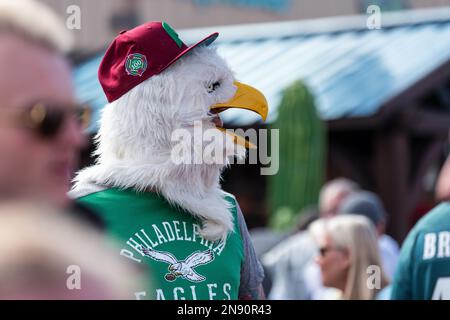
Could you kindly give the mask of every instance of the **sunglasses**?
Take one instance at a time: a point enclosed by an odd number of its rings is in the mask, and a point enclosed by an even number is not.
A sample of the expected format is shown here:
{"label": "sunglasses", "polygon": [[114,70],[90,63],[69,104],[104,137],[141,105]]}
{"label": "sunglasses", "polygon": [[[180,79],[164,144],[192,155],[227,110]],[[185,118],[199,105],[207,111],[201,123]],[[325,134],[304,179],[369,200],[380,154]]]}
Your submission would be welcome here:
{"label": "sunglasses", "polygon": [[51,139],[58,135],[60,131],[67,122],[67,121],[71,119],[75,120],[82,130],[86,129],[90,122],[91,111],[89,107],[85,106],[72,106],[69,108],[40,102],[31,106],[32,107],[25,108],[25,111],[21,113],[20,117],[23,124],[44,139]]}
{"label": "sunglasses", "polygon": [[333,250],[342,251],[342,249],[334,247],[326,246],[325,247],[321,247],[319,248],[319,252],[321,257],[325,257],[326,253]]}
{"label": "sunglasses", "polygon": [[321,247],[320,249],[319,247],[319,252],[321,257],[324,257],[328,251],[332,250],[332,248],[330,247]]}

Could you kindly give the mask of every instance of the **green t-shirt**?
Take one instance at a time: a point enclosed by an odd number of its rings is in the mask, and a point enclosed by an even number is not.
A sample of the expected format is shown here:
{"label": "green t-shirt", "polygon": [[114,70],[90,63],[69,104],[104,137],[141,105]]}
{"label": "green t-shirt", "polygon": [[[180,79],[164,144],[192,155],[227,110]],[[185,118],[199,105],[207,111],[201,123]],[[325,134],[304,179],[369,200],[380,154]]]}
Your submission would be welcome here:
{"label": "green t-shirt", "polygon": [[145,263],[149,268],[152,282],[143,286],[143,291],[134,294],[140,299],[179,300],[234,300],[238,298],[240,279],[240,272],[244,257],[243,247],[237,218],[236,199],[227,193],[225,197],[232,205],[235,229],[228,236],[225,242],[218,241],[214,242],[208,241],[199,235],[201,222],[190,214],[170,204],[162,197],[154,193],[138,193],[132,190],[122,190],[111,188],[79,198],[78,201],[98,212],[105,221],[107,230],[123,245],[119,254],[138,263]]}
{"label": "green t-shirt", "polygon": [[398,299],[402,300],[407,299],[419,300],[426,299],[450,299],[450,201],[439,205],[432,210],[416,224],[407,237],[402,247],[397,270],[394,279],[392,289],[391,299]]}

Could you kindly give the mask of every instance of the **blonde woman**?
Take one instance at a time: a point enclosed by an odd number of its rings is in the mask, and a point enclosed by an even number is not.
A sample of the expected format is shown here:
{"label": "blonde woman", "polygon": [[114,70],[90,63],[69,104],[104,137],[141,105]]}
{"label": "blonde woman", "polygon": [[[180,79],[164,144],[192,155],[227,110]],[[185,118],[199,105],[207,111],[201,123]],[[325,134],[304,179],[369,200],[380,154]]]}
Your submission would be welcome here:
{"label": "blonde woman", "polygon": [[375,299],[378,292],[386,286],[388,282],[381,268],[379,252],[375,230],[368,219],[364,216],[348,215],[344,215],[326,219],[322,219],[315,222],[311,225],[310,230],[319,247],[319,256],[315,259],[320,268],[323,284],[325,286],[339,289],[342,293],[341,298],[347,300],[370,300]]}

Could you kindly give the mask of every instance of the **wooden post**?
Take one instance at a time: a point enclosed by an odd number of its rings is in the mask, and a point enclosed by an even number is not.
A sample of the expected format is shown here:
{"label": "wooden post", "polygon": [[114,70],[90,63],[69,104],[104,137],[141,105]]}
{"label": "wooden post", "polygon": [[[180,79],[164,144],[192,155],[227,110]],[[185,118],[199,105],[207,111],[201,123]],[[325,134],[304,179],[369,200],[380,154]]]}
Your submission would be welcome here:
{"label": "wooden post", "polygon": [[388,225],[387,232],[399,241],[402,242],[409,230],[408,218],[409,214],[408,209],[410,208],[408,194],[408,180],[410,168],[410,146],[407,134],[405,132],[395,128],[389,129],[384,128],[376,132],[374,137],[373,168],[373,174],[376,187],[376,191],[382,199],[388,214]]}

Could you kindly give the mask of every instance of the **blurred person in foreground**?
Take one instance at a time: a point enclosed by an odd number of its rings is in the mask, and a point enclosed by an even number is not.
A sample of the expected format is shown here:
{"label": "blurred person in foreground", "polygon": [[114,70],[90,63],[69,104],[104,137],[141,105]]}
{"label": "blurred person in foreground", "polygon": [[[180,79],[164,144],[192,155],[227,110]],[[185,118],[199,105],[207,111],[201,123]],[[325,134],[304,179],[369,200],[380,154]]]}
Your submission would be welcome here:
{"label": "blurred person in foreground", "polygon": [[0,0],[0,91],[0,201],[15,199],[31,199],[49,204],[58,208],[68,207],[70,203],[66,194],[69,189],[71,176],[77,163],[79,150],[85,142],[82,132],[83,120],[87,120],[87,111],[76,104],[72,85],[70,65],[65,55],[71,47],[71,38],[62,21],[45,6],[33,0]]}
{"label": "blurred person in foreground", "polygon": [[[130,292],[136,292],[141,283],[148,280],[143,277],[143,270],[136,269],[130,264],[118,258],[116,254],[118,249],[99,234],[97,230],[60,213],[48,207],[29,203],[7,203],[0,205],[0,251],[2,255],[0,261],[0,300],[26,300],[31,299],[42,300],[53,299],[58,300],[99,299],[103,300],[118,299],[136,299]],[[20,229],[20,236],[16,235]]]}
{"label": "blurred person in foreground", "polygon": [[378,242],[382,263],[383,269],[390,280],[392,279],[397,266],[399,255],[399,245],[394,239],[385,233],[387,218],[387,213],[379,197],[374,193],[367,191],[359,191],[353,193],[346,198],[339,207],[338,210],[339,214],[356,214],[365,216],[372,222],[375,227],[378,237]]}
{"label": "blurred person in foreground", "polygon": [[[388,282],[381,267],[376,234],[374,227],[366,217],[354,215],[344,215],[326,219],[321,219],[313,222],[310,228],[312,234],[319,247],[319,254],[315,260],[320,267],[322,280],[325,286],[335,288],[340,291],[340,295],[335,298],[339,299],[350,300],[371,300],[375,299],[379,291],[385,287]],[[378,278],[372,283],[369,278],[371,268],[376,268],[374,275]]]}
{"label": "blurred person in foreground", "polygon": [[450,157],[449,155],[440,173],[436,187],[436,198],[442,202],[433,209],[420,220],[409,233],[402,246],[399,260],[399,264],[395,274],[392,286],[391,299],[396,300],[450,300],[450,180]]}

